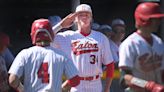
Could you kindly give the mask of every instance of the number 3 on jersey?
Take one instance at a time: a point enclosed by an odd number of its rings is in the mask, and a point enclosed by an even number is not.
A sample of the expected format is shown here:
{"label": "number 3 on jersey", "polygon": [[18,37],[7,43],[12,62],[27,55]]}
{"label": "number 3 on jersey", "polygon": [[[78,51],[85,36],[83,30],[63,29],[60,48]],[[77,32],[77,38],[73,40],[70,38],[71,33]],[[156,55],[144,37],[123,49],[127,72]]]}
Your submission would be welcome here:
{"label": "number 3 on jersey", "polygon": [[38,78],[41,78],[43,84],[44,83],[49,83],[49,79],[48,68],[48,63],[47,62],[45,63],[43,62],[40,67],[37,73],[38,74]]}
{"label": "number 3 on jersey", "polygon": [[90,62],[91,64],[95,64],[97,60],[98,63],[97,57],[94,55],[90,55]]}

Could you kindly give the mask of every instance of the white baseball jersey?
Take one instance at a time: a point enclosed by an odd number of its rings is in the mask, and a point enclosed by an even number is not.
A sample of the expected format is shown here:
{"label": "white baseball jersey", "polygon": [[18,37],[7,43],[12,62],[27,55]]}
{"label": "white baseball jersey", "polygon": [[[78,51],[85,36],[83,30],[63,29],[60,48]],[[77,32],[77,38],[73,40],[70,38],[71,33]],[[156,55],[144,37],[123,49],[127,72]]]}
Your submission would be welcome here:
{"label": "white baseball jersey", "polygon": [[147,80],[151,80],[160,83],[162,83],[162,78],[161,71],[162,67],[164,70],[164,46],[162,40],[158,37],[156,35],[152,34],[153,43],[151,47],[150,43],[149,45],[146,40],[137,33],[135,32],[129,36],[126,40],[124,40],[120,47],[119,55],[120,59],[119,64],[120,68],[122,66],[126,66],[131,68],[134,76],[135,76],[142,79]]}
{"label": "white baseball jersey", "polygon": [[115,62],[119,62],[119,46],[114,42],[110,39],[109,38],[110,48],[111,46],[111,51],[114,61]]}
{"label": "white baseball jersey", "polygon": [[44,47],[34,46],[27,49],[22,50],[16,57],[8,73],[15,74],[20,78],[22,76],[24,76],[24,87],[25,92],[61,92],[61,88],[62,78],[63,72],[68,77],[66,78],[71,78],[78,74],[78,72],[76,68],[70,60],[61,51],[49,46],[50,47]]}
{"label": "white baseball jersey", "polygon": [[[113,63],[113,58],[111,52],[109,42],[107,38],[102,33],[95,31],[92,30],[91,33],[87,36],[82,35],[78,30],[76,31],[67,31],[59,33],[55,36],[54,43],[54,45],[64,51],[72,60],[79,72],[79,76],[82,77],[94,76],[99,75],[101,76],[102,72],[102,64],[106,65],[111,63],[112,61]],[[71,90],[71,92],[76,92],[77,89],[78,91],[79,92],[100,92],[102,91],[102,87],[101,82],[99,77],[97,82],[89,81],[81,81],[80,85],[74,88],[74,86]],[[94,83],[91,83],[92,82]]]}
{"label": "white baseball jersey", "polygon": [[65,52],[73,61],[73,62],[79,71],[79,76],[92,76],[103,73],[102,72],[102,63],[106,65],[112,62],[113,61],[113,57],[112,57],[110,48],[108,39],[101,33],[96,31],[94,31],[92,30],[90,34],[88,36],[84,36],[78,31],[67,31],[60,33],[58,33],[55,37],[54,41],[55,45]]}

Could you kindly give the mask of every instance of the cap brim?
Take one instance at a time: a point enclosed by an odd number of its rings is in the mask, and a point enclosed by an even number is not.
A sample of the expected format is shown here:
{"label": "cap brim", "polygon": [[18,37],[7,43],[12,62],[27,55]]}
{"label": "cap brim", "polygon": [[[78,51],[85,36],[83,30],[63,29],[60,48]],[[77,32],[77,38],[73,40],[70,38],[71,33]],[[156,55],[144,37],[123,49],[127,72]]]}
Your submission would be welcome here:
{"label": "cap brim", "polygon": [[76,11],[76,13],[83,13],[84,12],[93,14],[89,11]]}
{"label": "cap brim", "polygon": [[116,25],[112,25],[112,29],[113,28],[117,26],[126,27],[126,25],[120,24],[114,24]]}

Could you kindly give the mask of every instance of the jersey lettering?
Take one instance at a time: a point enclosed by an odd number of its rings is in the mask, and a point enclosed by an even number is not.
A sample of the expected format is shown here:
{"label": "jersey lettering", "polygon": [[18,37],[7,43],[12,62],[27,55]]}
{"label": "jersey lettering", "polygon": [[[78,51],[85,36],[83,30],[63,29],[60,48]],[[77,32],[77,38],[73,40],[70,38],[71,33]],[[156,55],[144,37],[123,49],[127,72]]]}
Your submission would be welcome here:
{"label": "jersey lettering", "polygon": [[46,62],[47,63],[42,63],[39,69],[37,75],[38,73],[38,78],[41,78],[42,79],[42,83],[49,83],[49,79],[48,68],[48,63]]}
{"label": "jersey lettering", "polygon": [[147,53],[139,57],[139,63],[141,67],[142,65],[141,69],[146,72],[152,71],[158,68],[160,68],[160,67],[162,63],[162,56],[159,55],[155,53],[154,55],[150,56],[149,53]]}
{"label": "jersey lettering", "polygon": [[73,52],[75,55],[80,55],[81,54],[93,52],[97,52],[98,50],[98,44],[97,43],[93,43],[88,41],[84,43],[80,43],[80,41],[76,41],[71,44]]}

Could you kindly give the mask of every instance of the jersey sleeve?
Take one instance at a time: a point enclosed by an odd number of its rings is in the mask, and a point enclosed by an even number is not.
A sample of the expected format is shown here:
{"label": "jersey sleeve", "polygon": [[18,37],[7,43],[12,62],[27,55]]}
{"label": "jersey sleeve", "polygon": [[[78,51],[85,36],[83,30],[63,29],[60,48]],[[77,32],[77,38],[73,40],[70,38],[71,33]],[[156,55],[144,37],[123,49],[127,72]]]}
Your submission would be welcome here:
{"label": "jersey sleeve", "polygon": [[70,51],[71,47],[70,49],[71,45],[70,47],[71,44],[69,43],[71,43],[69,38],[69,34],[72,32],[69,31],[65,31],[67,32],[60,32],[56,34],[58,35],[56,35],[52,44],[52,46],[61,50],[64,52],[65,52],[66,55],[70,58],[71,58],[71,53],[70,55],[71,51],[70,53],[71,49]]}
{"label": "jersey sleeve", "polygon": [[64,43],[65,39],[63,36],[64,35],[62,35],[58,33],[57,35],[56,33],[56,37],[55,35],[54,40],[52,44],[53,47],[61,49],[61,44]]}
{"label": "jersey sleeve", "polygon": [[116,47],[115,43],[111,40],[109,38],[109,42],[111,50],[111,51],[113,58],[113,59],[115,63],[118,62],[119,62],[118,51],[118,47]]}
{"label": "jersey sleeve", "polygon": [[137,52],[134,47],[136,47],[134,45],[135,43],[131,41],[127,41],[123,42],[120,46],[119,51],[119,67],[125,66],[129,67],[133,67],[133,62],[134,64],[136,54]]}
{"label": "jersey sleeve", "polygon": [[77,69],[71,60],[67,58],[65,58],[64,66],[65,70],[64,68],[65,72],[65,74],[68,79],[69,79],[77,75],[78,75],[78,70]]}
{"label": "jersey sleeve", "polygon": [[25,54],[28,53],[24,51],[26,50],[23,50],[19,53],[18,54],[14,60],[8,72],[10,74],[14,74],[18,76],[20,78],[23,74],[25,62]]}
{"label": "jersey sleeve", "polygon": [[102,48],[101,55],[102,53],[102,58],[103,60],[102,61],[104,65],[107,65],[113,62],[114,61],[113,58],[111,51],[109,40],[108,41],[107,37],[104,36],[102,47],[101,50]]}

